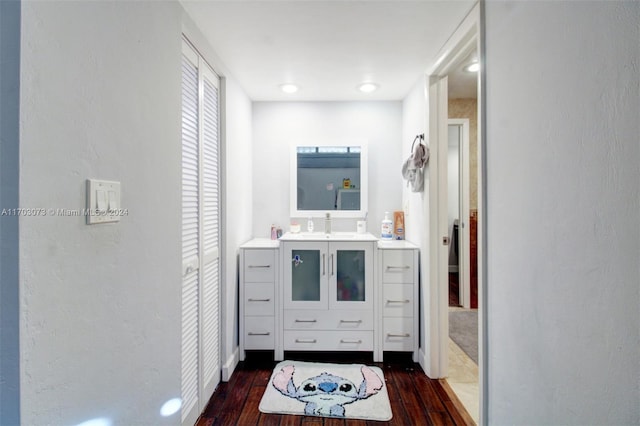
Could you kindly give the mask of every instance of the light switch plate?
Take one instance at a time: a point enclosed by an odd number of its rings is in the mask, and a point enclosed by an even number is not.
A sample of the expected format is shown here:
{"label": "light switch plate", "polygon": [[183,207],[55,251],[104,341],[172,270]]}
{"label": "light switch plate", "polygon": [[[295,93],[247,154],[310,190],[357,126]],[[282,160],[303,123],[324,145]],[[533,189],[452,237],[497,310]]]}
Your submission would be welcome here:
{"label": "light switch plate", "polygon": [[119,222],[121,217],[120,188],[120,182],[91,179],[87,179],[87,203],[86,224],[96,224],[114,222]]}

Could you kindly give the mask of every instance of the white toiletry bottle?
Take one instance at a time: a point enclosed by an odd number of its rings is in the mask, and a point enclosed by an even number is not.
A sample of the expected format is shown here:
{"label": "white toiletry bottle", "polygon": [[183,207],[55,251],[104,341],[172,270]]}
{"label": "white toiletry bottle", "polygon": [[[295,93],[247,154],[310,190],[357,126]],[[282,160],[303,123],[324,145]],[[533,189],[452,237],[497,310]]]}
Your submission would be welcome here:
{"label": "white toiletry bottle", "polygon": [[392,233],[393,227],[393,222],[388,218],[389,213],[385,211],[385,216],[382,222],[381,229],[381,239],[387,240],[391,240],[393,237]]}
{"label": "white toiletry bottle", "polygon": [[313,232],[314,228],[314,223],[312,218],[310,216],[308,219],[307,226],[307,230],[309,233]]}
{"label": "white toiletry bottle", "polygon": [[331,220],[330,213],[327,212],[326,214],[325,221],[325,233],[327,234],[331,234]]}

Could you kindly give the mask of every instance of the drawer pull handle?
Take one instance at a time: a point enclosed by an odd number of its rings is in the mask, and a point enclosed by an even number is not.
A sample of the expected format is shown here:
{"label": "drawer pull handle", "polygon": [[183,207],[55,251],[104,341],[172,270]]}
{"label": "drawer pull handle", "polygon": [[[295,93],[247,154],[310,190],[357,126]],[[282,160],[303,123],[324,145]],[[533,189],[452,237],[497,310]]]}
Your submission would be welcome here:
{"label": "drawer pull handle", "polygon": [[333,276],[334,274],[334,257],[333,252],[330,256],[330,275]]}
{"label": "drawer pull handle", "polygon": [[399,334],[395,334],[389,333],[388,332],[387,337],[398,337],[405,338],[410,337],[410,335],[409,333]]}
{"label": "drawer pull handle", "polygon": [[248,265],[248,268],[252,269],[255,268],[269,268],[272,266],[270,265]]}
{"label": "drawer pull handle", "polygon": [[358,339],[356,340],[342,339],[341,338],[340,343],[351,344],[358,344],[362,343],[362,340]]}
{"label": "drawer pull handle", "polygon": [[295,342],[298,343],[315,343],[318,341],[315,339],[296,339]]}
{"label": "drawer pull handle", "polygon": [[396,270],[401,270],[399,271],[406,270],[411,269],[409,268],[411,267],[406,265],[404,266],[387,266],[387,271]]}
{"label": "drawer pull handle", "polygon": [[248,335],[251,336],[269,336],[270,334],[270,332],[264,332],[260,333],[254,332],[248,332]]}
{"label": "drawer pull handle", "polygon": [[315,323],[318,321],[314,319],[307,320],[299,319],[295,319],[295,322],[298,323]]}
{"label": "drawer pull handle", "polygon": [[387,302],[388,304],[393,303],[404,303],[402,304],[410,303],[410,300],[406,299],[402,300],[387,300]]}
{"label": "drawer pull handle", "polygon": [[259,299],[249,298],[248,301],[251,302],[269,302],[270,300],[269,298],[265,299]]}
{"label": "drawer pull handle", "polygon": [[340,323],[362,323],[362,320],[342,320],[341,318]]}

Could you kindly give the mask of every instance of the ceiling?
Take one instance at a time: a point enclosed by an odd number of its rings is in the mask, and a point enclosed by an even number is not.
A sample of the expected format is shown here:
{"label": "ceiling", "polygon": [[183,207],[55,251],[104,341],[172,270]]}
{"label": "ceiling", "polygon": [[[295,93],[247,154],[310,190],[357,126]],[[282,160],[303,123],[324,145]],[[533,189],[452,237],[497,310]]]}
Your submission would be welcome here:
{"label": "ceiling", "polygon": [[[402,100],[418,80],[436,60],[437,53],[473,6],[476,0],[411,0],[376,1],[360,0],[234,1],[180,0],[187,12],[206,37],[230,73],[253,101],[309,100],[313,101],[378,100]],[[375,82],[380,88],[372,93],[365,94],[358,91],[357,86],[364,81]],[[296,83],[300,88],[296,94],[285,94],[278,87],[284,83]]]}
{"label": "ceiling", "polygon": [[478,61],[478,54],[475,50],[468,55],[468,56],[455,66],[448,76],[448,98],[477,98],[477,85],[478,73],[470,72],[463,70],[467,65]]}

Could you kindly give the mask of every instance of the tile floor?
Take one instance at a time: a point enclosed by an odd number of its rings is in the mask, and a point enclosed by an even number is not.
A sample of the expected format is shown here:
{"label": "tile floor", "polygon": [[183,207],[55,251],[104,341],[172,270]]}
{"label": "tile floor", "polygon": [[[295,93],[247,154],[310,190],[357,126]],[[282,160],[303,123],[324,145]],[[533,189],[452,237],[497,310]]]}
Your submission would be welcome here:
{"label": "tile floor", "polygon": [[477,424],[479,424],[479,393],[478,366],[462,350],[453,340],[449,339],[449,376],[447,379],[448,384],[453,390],[460,401]]}

